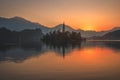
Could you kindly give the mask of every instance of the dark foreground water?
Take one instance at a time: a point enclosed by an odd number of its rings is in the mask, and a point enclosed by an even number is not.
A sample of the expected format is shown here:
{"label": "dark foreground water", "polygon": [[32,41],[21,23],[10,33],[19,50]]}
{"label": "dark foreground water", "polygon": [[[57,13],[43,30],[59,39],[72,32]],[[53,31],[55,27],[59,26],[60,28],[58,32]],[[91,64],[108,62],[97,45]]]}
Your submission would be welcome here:
{"label": "dark foreground water", "polygon": [[96,41],[98,42],[90,42],[82,43],[81,45],[63,46],[48,46],[44,45],[30,46],[4,46],[0,47],[0,80],[120,80],[120,42],[100,42]]}

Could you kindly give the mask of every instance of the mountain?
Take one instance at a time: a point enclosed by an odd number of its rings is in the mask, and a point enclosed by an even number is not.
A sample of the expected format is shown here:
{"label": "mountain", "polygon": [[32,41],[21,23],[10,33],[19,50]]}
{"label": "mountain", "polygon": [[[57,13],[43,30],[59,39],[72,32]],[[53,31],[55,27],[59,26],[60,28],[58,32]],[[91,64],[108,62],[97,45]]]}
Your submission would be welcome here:
{"label": "mountain", "polygon": [[[65,27],[66,31],[70,31],[70,32],[74,31],[77,32],[81,32],[82,37],[88,37],[86,38],[93,37],[99,37],[104,35],[110,32],[117,31],[115,30],[120,30],[120,27],[114,27],[113,29],[105,31],[98,31],[100,32],[94,31],[92,31],[88,30],[90,31],[85,31],[80,29],[76,30],[67,25],[65,25]],[[56,26],[55,27],[50,29],[50,31],[52,31],[62,29],[63,24],[60,24]]]}
{"label": "mountain", "polygon": [[[56,25],[55,27],[51,28],[49,28],[45,26],[38,23],[35,23],[20,17],[6,18],[0,17],[0,28],[2,28],[3,27],[13,31],[21,31],[27,29],[36,29],[40,28],[42,30],[43,34],[45,34],[51,31],[57,30],[56,31],[62,28],[63,24]],[[102,31],[98,32],[94,31],[85,31],[80,29],[76,30],[71,27],[67,25],[65,27],[66,31],[68,31],[73,32],[71,31],[81,32],[82,37],[89,37],[98,36],[102,36],[106,34],[107,33],[112,32],[118,30],[120,30],[120,27],[116,27],[110,30],[106,31]]]}
{"label": "mountain", "polygon": [[120,30],[120,27],[118,26],[115,27],[110,30],[106,32],[110,33],[108,32],[113,32],[119,30]]}
{"label": "mountain", "polygon": [[[57,30],[55,31],[60,30],[61,30],[63,26],[63,24],[60,24],[56,26],[52,28],[51,27],[51,31]],[[75,31],[73,28],[67,25],[65,25],[65,30],[67,31],[71,31],[69,32]]]}
{"label": "mountain", "polygon": [[45,31],[48,29],[48,28],[40,24],[31,22],[25,19],[20,17],[6,18],[0,17],[0,28],[3,27],[13,31],[21,31],[27,29],[35,29],[39,28]]}
{"label": "mountain", "polygon": [[120,40],[119,34],[120,36],[120,30],[116,30],[116,31],[106,33],[105,35],[101,36],[95,36],[88,39],[99,40]]}
{"label": "mountain", "polygon": [[[40,24],[31,22],[25,19],[20,17],[6,18],[0,17],[0,28],[3,27],[4,27],[13,31],[21,31],[27,29],[33,29],[40,28],[44,34],[45,34],[51,31],[58,30],[62,28],[63,24],[60,24],[52,28],[49,28]],[[103,32],[88,31],[80,30],[82,29],[76,30],[75,30],[69,26],[67,24],[65,28],[67,31],[73,32],[71,31],[81,32],[82,36],[85,37],[97,36],[101,36]]]}
{"label": "mountain", "polygon": [[83,37],[87,37],[88,38],[89,37],[98,36],[102,36],[107,32],[103,31],[98,32],[94,31],[82,31],[81,33]]}
{"label": "mountain", "polygon": [[[101,36],[105,34],[107,32],[101,31],[102,32],[90,31],[85,31],[80,29],[76,30],[69,26],[70,25],[65,25],[65,30],[70,32],[74,31],[77,32],[81,32],[82,37],[88,37],[97,36]],[[63,24],[60,24],[56,26],[48,30],[50,31],[48,32],[53,31],[61,30],[63,26]]]}
{"label": "mountain", "polygon": [[120,40],[120,36],[119,38],[120,34],[120,30],[115,30],[117,31],[110,32],[101,37],[102,39],[113,40]]}

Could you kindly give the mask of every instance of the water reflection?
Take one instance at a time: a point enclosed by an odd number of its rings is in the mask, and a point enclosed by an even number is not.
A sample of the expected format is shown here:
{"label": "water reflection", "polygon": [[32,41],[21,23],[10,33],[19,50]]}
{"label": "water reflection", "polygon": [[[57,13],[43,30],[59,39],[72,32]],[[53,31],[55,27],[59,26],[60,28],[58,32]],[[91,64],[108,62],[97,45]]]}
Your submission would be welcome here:
{"label": "water reflection", "polygon": [[56,45],[52,44],[48,44],[46,45],[48,50],[49,48],[50,50],[55,52],[60,55],[64,58],[65,56],[66,55],[70,53],[71,51],[72,53],[72,50],[77,48],[80,49],[81,47],[81,42],[77,44],[66,44],[62,45],[64,44],[60,45],[61,44],[58,45],[54,44]]}
{"label": "water reflection", "polygon": [[116,42],[114,41],[112,42],[104,42],[105,45],[110,48],[114,50],[116,50],[120,51],[120,42]]}
{"label": "water reflection", "polygon": [[13,46],[0,46],[0,62],[5,61],[12,61],[18,63],[23,62],[23,61],[32,57],[40,56],[41,55],[47,52],[53,51],[54,52],[59,56],[63,57],[63,58],[74,51],[74,50],[78,49],[79,50],[86,48],[90,48],[88,49],[95,48],[97,45],[97,47],[106,48],[106,47],[119,52],[120,50],[120,42],[93,42],[95,41],[91,42],[87,41],[89,42],[85,42],[78,44],[72,45],[74,44],[60,45],[48,45],[44,44],[34,45],[29,45]]}
{"label": "water reflection", "polygon": [[[5,46],[0,48],[0,73],[0,80],[120,80],[120,76],[119,78],[120,72],[120,68],[119,70],[120,65],[119,60],[120,62],[120,52],[119,47],[115,47],[118,46],[119,46],[119,42],[115,43],[95,42],[85,42],[87,43],[82,43],[78,45],[73,45],[59,46],[40,44],[41,45],[17,46]],[[111,46],[112,43],[112,48]]]}
{"label": "water reflection", "polygon": [[18,63],[23,62],[23,61],[32,57],[39,56],[39,55],[44,53],[43,48],[42,50],[42,45],[41,44],[39,45],[31,45],[27,46],[29,45],[19,46],[20,45],[14,46],[5,46],[5,45],[0,47],[0,62],[5,61],[12,61]]}
{"label": "water reflection", "polygon": [[40,54],[44,54],[46,52],[52,51],[56,52],[56,53],[64,58],[66,54],[70,53],[73,49],[78,48],[80,49],[81,48],[81,44],[73,45],[74,44],[70,45],[72,44],[66,45],[56,45],[58,46],[54,45],[50,45],[40,44],[38,45],[22,45],[18,46],[20,45],[14,46],[7,46],[3,45],[5,46],[0,46],[0,62],[5,61],[12,61],[18,63],[22,62],[27,59],[32,58],[30,57],[40,56]]}

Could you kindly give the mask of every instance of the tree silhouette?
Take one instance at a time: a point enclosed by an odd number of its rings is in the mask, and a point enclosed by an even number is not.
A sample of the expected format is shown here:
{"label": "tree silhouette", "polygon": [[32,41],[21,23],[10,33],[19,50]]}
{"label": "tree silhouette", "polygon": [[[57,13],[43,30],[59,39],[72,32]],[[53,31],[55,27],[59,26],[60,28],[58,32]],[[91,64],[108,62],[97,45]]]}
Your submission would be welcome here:
{"label": "tree silhouette", "polygon": [[78,44],[80,43],[85,39],[81,37],[81,33],[79,32],[73,32],[75,31],[71,32],[65,30],[65,24],[63,24],[62,31],[59,30],[57,31],[50,32],[45,35],[42,37],[42,41],[48,44],[54,44],[59,45],[72,44]]}

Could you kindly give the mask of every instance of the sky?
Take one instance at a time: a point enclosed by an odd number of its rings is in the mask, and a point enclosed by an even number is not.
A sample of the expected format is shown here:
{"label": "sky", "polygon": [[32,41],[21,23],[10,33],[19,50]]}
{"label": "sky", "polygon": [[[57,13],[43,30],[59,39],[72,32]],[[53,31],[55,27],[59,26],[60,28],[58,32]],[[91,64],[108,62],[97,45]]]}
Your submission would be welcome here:
{"label": "sky", "polygon": [[120,26],[120,0],[0,0],[0,16],[3,17],[10,18],[16,16],[22,17],[33,22],[36,22],[44,25],[49,27],[53,27],[64,22],[68,25],[75,29],[92,30],[100,31],[107,30],[114,28],[116,26]]}

